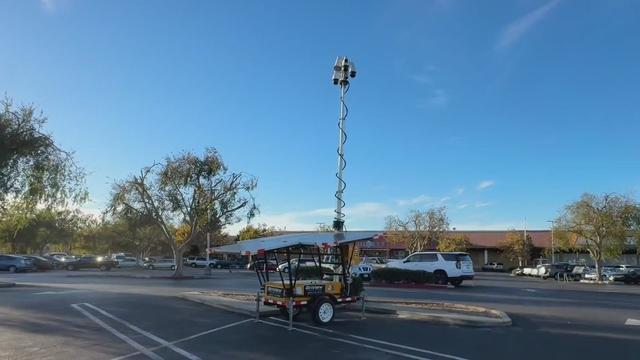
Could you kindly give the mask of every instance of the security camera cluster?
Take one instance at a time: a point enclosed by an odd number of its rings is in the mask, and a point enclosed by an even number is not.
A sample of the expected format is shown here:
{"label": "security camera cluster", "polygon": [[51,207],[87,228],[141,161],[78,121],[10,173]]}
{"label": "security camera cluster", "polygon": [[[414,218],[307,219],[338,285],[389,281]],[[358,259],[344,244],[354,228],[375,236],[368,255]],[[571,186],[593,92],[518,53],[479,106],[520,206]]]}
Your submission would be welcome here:
{"label": "security camera cluster", "polygon": [[334,70],[333,74],[332,81],[334,85],[345,85],[349,83],[348,77],[355,78],[356,74],[356,70],[355,63],[351,61],[346,57],[339,56],[336,60],[335,64],[333,68]]}

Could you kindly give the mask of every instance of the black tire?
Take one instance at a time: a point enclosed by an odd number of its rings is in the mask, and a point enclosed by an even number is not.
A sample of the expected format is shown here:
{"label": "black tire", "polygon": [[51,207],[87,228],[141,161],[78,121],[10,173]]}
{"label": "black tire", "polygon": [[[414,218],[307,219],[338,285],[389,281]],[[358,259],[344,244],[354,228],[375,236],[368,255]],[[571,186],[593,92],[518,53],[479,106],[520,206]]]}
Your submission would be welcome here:
{"label": "black tire", "polygon": [[222,269],[223,265],[222,267],[222,264],[217,264],[216,267],[218,269]]}
{"label": "black tire", "polygon": [[148,265],[147,269],[148,268],[150,270],[154,270],[155,268],[155,266],[153,265]]}
{"label": "black tire", "polygon": [[215,269],[215,265],[212,263],[210,263],[209,266],[209,268],[213,269],[214,267]]}
{"label": "black tire", "polygon": [[335,306],[329,298],[325,297],[319,297],[313,305],[313,319],[318,325],[325,326],[329,324],[334,318],[335,314]]}
{"label": "black tire", "polygon": [[172,265],[170,268],[171,271],[175,271],[176,267],[175,265]]}
{"label": "black tire", "polygon": [[446,285],[448,282],[448,277],[445,271],[441,270],[436,270],[434,273],[434,280],[435,284],[444,285]]}
{"label": "black tire", "polygon": [[66,268],[68,271],[71,271],[75,270],[75,269],[74,265],[67,265]]}
{"label": "black tire", "polygon": [[464,282],[463,281],[462,279],[454,279],[456,280],[451,280],[450,283],[452,285],[456,287],[462,286],[460,285]]}
{"label": "black tire", "polygon": [[196,263],[192,263],[189,265],[193,268],[196,268],[197,266],[197,264]]}
{"label": "black tire", "polygon": [[99,268],[100,271],[106,271],[108,269],[106,265],[102,264],[104,265],[100,265]]}
{"label": "black tire", "polygon": [[289,272],[289,268],[288,267],[284,267],[282,271],[284,273],[288,273]]}
{"label": "black tire", "polygon": [[10,267],[9,265],[8,271],[11,273],[16,273],[17,271],[17,267],[12,265]]}

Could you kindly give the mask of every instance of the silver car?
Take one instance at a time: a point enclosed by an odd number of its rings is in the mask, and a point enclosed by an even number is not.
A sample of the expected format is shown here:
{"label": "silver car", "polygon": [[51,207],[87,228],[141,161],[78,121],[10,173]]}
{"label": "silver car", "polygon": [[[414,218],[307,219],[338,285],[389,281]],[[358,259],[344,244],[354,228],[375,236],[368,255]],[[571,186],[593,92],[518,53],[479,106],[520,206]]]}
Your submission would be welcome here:
{"label": "silver car", "polygon": [[34,270],[32,260],[30,259],[19,256],[7,255],[0,255],[0,270],[7,270],[12,273],[17,272],[23,272],[30,271]]}
{"label": "silver car", "polygon": [[175,270],[176,266],[174,260],[172,259],[160,259],[156,261],[148,263],[145,267],[150,270],[158,269],[162,269]]}

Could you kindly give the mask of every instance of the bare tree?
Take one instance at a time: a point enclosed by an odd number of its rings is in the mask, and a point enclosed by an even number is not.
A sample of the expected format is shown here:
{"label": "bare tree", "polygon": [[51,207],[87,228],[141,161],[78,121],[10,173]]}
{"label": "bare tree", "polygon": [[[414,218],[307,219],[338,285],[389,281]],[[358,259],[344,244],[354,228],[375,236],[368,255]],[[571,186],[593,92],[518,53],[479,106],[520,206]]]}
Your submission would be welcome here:
{"label": "bare tree", "polygon": [[444,207],[430,209],[426,211],[412,210],[406,218],[402,219],[397,216],[390,216],[386,218],[386,225],[387,237],[389,241],[398,243],[400,242],[405,243],[407,247],[411,252],[422,251],[435,248],[449,229],[449,221]]}
{"label": "bare tree", "polygon": [[173,251],[176,264],[175,277],[181,277],[183,268],[182,257],[184,252],[195,239],[203,232],[210,231],[215,234],[226,226],[240,221],[242,217],[251,218],[256,214],[257,208],[251,193],[256,187],[256,179],[243,173],[229,173],[218,152],[209,147],[201,158],[189,152],[166,158],[164,162],[155,164],[142,170],[139,175],[135,175],[114,184],[109,209],[114,214],[125,214],[131,212],[147,217],[161,230],[163,237]]}

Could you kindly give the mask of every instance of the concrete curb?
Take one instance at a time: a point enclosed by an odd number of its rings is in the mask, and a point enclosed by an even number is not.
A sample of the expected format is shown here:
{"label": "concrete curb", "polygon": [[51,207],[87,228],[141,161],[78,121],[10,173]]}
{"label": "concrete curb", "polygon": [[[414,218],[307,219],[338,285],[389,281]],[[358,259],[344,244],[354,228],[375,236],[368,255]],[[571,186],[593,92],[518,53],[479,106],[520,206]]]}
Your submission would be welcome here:
{"label": "concrete curb", "polygon": [[0,282],[0,288],[6,288],[15,287],[16,285],[15,283],[9,282]]}
{"label": "concrete curb", "polygon": [[[429,323],[474,327],[503,327],[512,325],[512,320],[507,314],[501,311],[482,307],[460,304],[449,303],[415,302],[374,299],[367,301],[366,312],[371,314],[392,315],[402,319],[431,322]],[[186,292],[177,295],[181,298],[235,313],[252,317],[255,317],[255,303],[216,296],[216,293],[192,292]],[[453,309],[474,313],[475,314],[445,313],[422,311],[412,311],[406,304],[439,306],[442,310]],[[261,305],[261,317],[280,314],[279,310],[265,310]],[[357,307],[345,307],[347,311],[359,312],[361,308]],[[481,313],[489,313],[493,316],[482,316]],[[254,296],[252,294],[242,293],[242,295]]]}
{"label": "concrete curb", "polygon": [[81,278],[127,278],[142,279],[179,280],[187,280],[208,279],[212,279],[216,277],[206,275],[195,275],[185,276],[177,278],[170,276],[157,276],[149,275],[117,274],[113,275],[103,274],[69,274],[64,277]]}
{"label": "concrete curb", "polygon": [[365,285],[365,287],[386,288],[390,288],[413,289],[451,289],[456,288],[452,285],[427,284],[396,284],[390,283],[392,284],[384,283],[370,283]]}
{"label": "concrete curb", "polygon": [[501,311],[492,309],[483,309],[492,313],[495,317],[478,316],[474,315],[458,314],[446,314],[434,312],[433,313],[395,309],[378,305],[374,305],[367,303],[367,311],[380,314],[394,315],[399,318],[420,321],[426,321],[431,323],[453,325],[471,327],[504,327],[512,325],[512,320],[507,314]]}
{"label": "concrete curb", "polygon": [[[251,317],[255,317],[256,314],[255,309],[255,304],[237,300],[230,299],[226,299],[210,294],[204,294],[201,292],[185,292],[178,295],[178,297],[191,301],[199,303],[234,313]],[[260,317],[266,317],[280,314],[280,310],[264,310],[264,306],[261,305]],[[242,294],[246,296],[251,294]]]}

